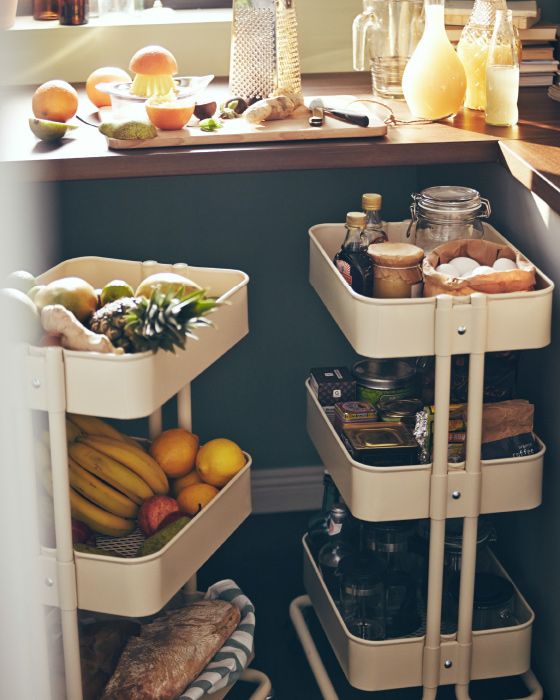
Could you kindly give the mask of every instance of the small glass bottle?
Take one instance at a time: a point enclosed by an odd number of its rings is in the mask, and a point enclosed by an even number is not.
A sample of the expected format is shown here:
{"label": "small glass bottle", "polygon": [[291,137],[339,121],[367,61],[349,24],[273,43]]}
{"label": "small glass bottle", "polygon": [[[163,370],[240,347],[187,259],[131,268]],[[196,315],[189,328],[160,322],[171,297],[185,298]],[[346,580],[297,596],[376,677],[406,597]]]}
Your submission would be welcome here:
{"label": "small glass bottle", "polygon": [[513,25],[512,10],[497,10],[496,15],[496,20],[489,50],[486,77],[486,96],[487,100],[485,118],[487,124],[497,126],[512,126],[518,123],[518,114],[519,75],[520,75],[518,47],[519,43],[517,31]]}
{"label": "small glass bottle", "polygon": [[59,0],[33,0],[33,19],[41,21],[50,21],[59,19]]}
{"label": "small glass bottle", "polygon": [[384,227],[381,217],[382,195],[375,193],[366,193],[362,195],[362,208],[366,216],[366,224],[364,230],[369,244],[374,244],[388,241],[388,237]]}
{"label": "small glass bottle", "polygon": [[425,27],[424,32],[405,68],[402,81],[403,93],[410,110],[415,117],[430,120],[437,120],[454,115],[462,108],[466,90],[466,74],[462,64],[447,36],[444,21],[444,0],[425,0]]}
{"label": "small glass bottle", "polygon": [[321,510],[310,518],[308,522],[307,542],[312,554],[315,558],[321,546],[329,539],[328,526],[328,516],[333,505],[341,499],[337,488],[330,474],[325,469],[323,477],[323,497]]}
{"label": "small glass bottle", "polygon": [[486,67],[496,13],[497,10],[507,9],[506,0],[475,0],[474,6],[468,21],[463,30],[457,48],[457,53],[462,62],[465,69],[467,80],[467,86],[465,104],[467,108],[475,110],[484,110],[486,106]]}
{"label": "small glass bottle", "polygon": [[88,23],[89,15],[89,0],[59,0],[59,21],[61,25],[69,25],[73,26],[82,25]]}
{"label": "small glass bottle", "polygon": [[348,212],[346,219],[346,235],[340,250],[335,256],[334,263],[345,280],[354,291],[365,296],[371,297],[373,292],[373,269],[371,260],[367,252],[369,243],[364,230],[366,223],[366,214],[359,212]]}
{"label": "small glass bottle", "polygon": [[325,583],[334,600],[338,601],[340,590],[340,581],[338,566],[345,557],[356,554],[359,548],[358,538],[351,514],[343,502],[334,503],[328,516],[328,540],[320,549],[317,556],[317,561]]}

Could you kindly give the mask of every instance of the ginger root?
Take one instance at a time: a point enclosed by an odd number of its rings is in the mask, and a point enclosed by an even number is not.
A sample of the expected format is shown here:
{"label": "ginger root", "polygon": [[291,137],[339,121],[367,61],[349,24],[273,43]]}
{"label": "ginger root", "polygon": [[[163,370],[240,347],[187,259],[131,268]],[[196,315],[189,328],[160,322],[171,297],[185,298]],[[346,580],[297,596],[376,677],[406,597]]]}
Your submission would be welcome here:
{"label": "ginger root", "polygon": [[109,339],[104,335],[95,333],[86,328],[75,316],[72,312],[60,304],[45,306],[41,312],[41,321],[43,328],[47,333],[56,335],[60,337],[62,347],[67,349],[120,354],[124,353],[122,348],[115,348]]}
{"label": "ginger root", "polygon": [[272,93],[269,97],[258,101],[253,104],[243,113],[243,117],[250,123],[257,124],[266,121],[284,119],[290,116],[299,106],[303,105],[303,95],[287,89],[278,89]]}

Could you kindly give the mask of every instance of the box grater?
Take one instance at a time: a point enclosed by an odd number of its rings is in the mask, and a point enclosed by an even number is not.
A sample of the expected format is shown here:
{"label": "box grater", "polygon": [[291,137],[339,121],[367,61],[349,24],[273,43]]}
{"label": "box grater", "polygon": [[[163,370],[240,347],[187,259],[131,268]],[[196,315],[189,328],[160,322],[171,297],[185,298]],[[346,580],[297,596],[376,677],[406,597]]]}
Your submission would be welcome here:
{"label": "box grater", "polygon": [[229,88],[232,95],[242,97],[246,99],[268,97],[275,89],[287,89],[297,92],[301,92],[301,78],[297,34],[297,23],[295,5],[295,0],[233,0],[233,16]]}

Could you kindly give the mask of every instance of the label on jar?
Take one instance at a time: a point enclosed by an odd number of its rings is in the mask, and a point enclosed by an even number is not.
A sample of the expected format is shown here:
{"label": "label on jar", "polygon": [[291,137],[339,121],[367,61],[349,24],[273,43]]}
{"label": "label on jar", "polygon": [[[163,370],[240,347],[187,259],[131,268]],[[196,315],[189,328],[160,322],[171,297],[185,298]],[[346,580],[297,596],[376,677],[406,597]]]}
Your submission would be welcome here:
{"label": "label on jar", "polygon": [[401,388],[387,389],[388,390],[372,388],[364,386],[357,384],[357,396],[358,400],[371,402],[375,407],[381,397],[386,397],[389,399],[396,399],[413,397],[415,393],[413,386],[406,386]]}

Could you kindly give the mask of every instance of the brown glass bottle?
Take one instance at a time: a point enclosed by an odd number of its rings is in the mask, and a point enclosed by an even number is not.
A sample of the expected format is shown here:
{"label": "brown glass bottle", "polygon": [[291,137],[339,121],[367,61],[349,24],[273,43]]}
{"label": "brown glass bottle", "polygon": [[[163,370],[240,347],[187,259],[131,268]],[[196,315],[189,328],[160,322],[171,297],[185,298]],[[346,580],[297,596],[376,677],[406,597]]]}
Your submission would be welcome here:
{"label": "brown glass bottle", "polygon": [[345,280],[356,293],[371,297],[373,293],[373,271],[372,262],[367,252],[368,248],[368,242],[364,230],[366,222],[366,214],[361,212],[348,212],[346,222],[346,236],[340,250],[335,256],[333,262]]}
{"label": "brown glass bottle", "polygon": [[33,19],[41,21],[50,21],[59,19],[59,0],[33,0]]}
{"label": "brown glass bottle", "polygon": [[60,0],[59,4],[60,24],[65,25],[82,25],[88,23],[89,13],[89,0]]}

